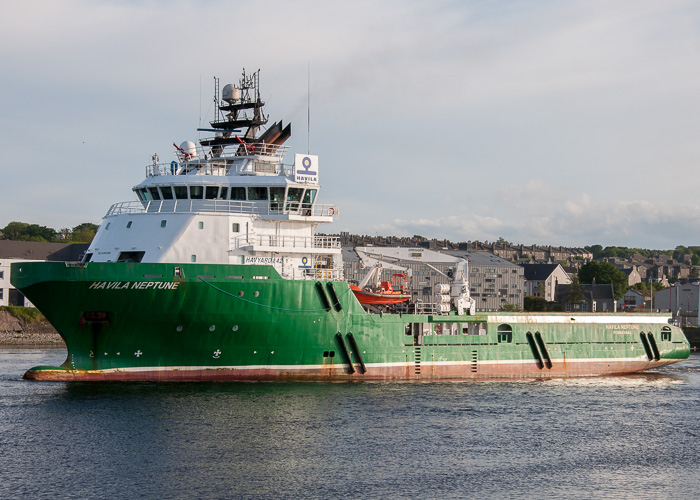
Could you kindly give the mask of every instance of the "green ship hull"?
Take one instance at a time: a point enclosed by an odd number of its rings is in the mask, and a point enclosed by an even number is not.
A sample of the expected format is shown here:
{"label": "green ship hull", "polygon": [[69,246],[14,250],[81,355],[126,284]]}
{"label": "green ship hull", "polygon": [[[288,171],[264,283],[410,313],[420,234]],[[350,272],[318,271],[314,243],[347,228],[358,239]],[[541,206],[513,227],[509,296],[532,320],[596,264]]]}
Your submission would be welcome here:
{"label": "green ship hull", "polygon": [[76,265],[54,262],[13,263],[12,282],[49,320],[64,339],[68,350],[67,360],[59,367],[34,367],[24,375],[27,379],[54,380],[442,380],[587,376],[637,372],[687,359],[690,347],[681,329],[668,324],[668,315],[490,313],[481,315],[367,314],[344,281],[284,280],[271,266],[144,263],[91,263]]}

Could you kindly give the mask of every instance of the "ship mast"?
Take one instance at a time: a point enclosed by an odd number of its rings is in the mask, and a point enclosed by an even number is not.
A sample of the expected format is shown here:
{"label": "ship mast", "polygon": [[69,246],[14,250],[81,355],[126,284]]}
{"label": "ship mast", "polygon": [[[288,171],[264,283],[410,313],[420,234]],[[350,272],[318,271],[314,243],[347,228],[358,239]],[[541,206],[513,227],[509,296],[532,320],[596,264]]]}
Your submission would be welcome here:
{"label": "ship mast", "polygon": [[205,130],[217,132],[217,137],[200,140],[200,144],[211,148],[212,155],[216,157],[221,156],[224,148],[228,146],[236,146],[239,154],[249,154],[253,151],[264,154],[271,154],[291,136],[291,124],[283,128],[281,120],[274,124],[258,137],[259,129],[268,122],[268,117],[263,112],[264,103],[261,98],[259,87],[259,70],[251,74],[246,74],[245,69],[238,85],[226,84],[221,91],[221,99],[219,99],[219,80],[215,77],[215,101],[216,107],[215,120],[210,122],[212,129]]}

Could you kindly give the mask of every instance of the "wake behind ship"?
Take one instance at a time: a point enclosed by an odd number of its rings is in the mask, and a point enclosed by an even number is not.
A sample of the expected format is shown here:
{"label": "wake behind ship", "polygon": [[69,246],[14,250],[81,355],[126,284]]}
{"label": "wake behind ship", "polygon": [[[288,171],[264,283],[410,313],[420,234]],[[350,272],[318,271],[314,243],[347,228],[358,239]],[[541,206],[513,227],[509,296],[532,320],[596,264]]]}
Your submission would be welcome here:
{"label": "wake behind ship", "polygon": [[319,203],[319,163],[317,155],[295,154],[291,164],[284,161],[291,126],[278,122],[268,126],[259,92],[259,73],[244,73],[238,85],[225,85],[219,94],[216,80],[217,111],[208,138],[176,145],[176,159],[162,164],[155,154],[147,168],[145,180],[133,188],[139,201],[117,203],[110,208],[81,263],[33,262],[12,264],[12,282],[43,313],[64,339],[69,353],[61,367],[34,367],[24,377],[45,380],[412,380],[566,377],[636,372],[677,362],[689,356],[689,345],[682,331],[668,322],[668,314],[584,314],[480,313],[470,295],[468,262],[455,256],[445,285],[437,285],[435,304],[412,303],[401,274],[395,274],[396,282],[381,281],[382,269],[400,260],[427,261],[426,249],[358,248],[357,253],[371,269],[363,283],[351,285],[344,278],[339,239],[317,234],[317,229],[337,217],[337,206]]}

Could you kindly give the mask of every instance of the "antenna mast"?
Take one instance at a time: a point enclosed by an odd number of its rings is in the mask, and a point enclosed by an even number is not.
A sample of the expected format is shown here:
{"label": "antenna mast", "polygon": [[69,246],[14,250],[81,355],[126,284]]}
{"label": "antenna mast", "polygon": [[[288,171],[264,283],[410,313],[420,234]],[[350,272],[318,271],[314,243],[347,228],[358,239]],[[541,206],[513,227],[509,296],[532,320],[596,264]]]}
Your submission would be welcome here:
{"label": "antenna mast", "polygon": [[307,154],[310,154],[310,63],[308,63],[307,70]]}

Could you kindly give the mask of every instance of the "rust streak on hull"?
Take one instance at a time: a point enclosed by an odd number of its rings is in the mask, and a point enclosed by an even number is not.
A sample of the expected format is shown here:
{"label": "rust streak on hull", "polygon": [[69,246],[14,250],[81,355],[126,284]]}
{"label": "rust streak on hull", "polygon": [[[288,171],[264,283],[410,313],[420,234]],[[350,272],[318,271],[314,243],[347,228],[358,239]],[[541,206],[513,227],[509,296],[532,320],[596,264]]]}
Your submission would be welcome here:
{"label": "rust streak on hull", "polygon": [[638,360],[621,361],[607,360],[568,360],[566,364],[555,361],[551,369],[541,368],[536,362],[513,363],[479,363],[476,371],[471,371],[471,365],[463,363],[455,364],[423,363],[423,373],[414,373],[413,364],[386,366],[367,366],[367,373],[350,373],[341,366],[302,369],[264,368],[185,369],[163,369],[128,371],[76,371],[60,369],[29,370],[23,377],[29,380],[58,381],[168,381],[179,382],[202,381],[251,381],[256,380],[305,381],[406,381],[518,379],[547,378],[558,378],[630,374],[671,364],[678,360],[664,360],[657,362]]}

